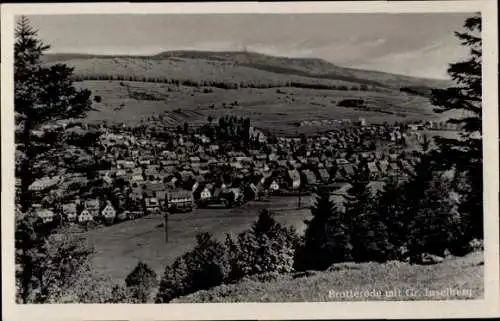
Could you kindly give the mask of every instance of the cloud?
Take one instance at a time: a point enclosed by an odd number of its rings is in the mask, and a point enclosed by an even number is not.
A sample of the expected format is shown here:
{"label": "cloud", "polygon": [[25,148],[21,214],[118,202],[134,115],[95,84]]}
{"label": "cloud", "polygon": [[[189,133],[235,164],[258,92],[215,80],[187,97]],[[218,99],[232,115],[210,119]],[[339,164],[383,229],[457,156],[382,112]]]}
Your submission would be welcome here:
{"label": "cloud", "polygon": [[363,68],[391,72],[428,78],[448,79],[448,76],[446,72],[449,64],[464,59],[467,55],[467,49],[445,42],[436,42],[419,49],[394,53],[390,53],[381,57],[367,60],[363,62],[354,63],[355,68]]}

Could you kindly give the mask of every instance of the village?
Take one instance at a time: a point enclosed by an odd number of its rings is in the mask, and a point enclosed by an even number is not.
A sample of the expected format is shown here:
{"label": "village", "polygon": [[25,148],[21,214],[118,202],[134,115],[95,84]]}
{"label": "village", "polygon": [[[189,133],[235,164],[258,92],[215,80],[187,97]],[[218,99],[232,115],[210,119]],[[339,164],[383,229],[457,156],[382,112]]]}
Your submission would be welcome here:
{"label": "village", "polygon": [[[91,126],[79,123],[50,125],[41,130],[61,131],[68,135],[83,137],[89,131],[98,132],[98,139],[92,146],[91,151],[86,153],[77,148],[67,147],[58,167],[46,166],[43,170],[46,175],[34,181],[29,187],[34,201],[33,209],[44,222],[57,221],[61,224],[77,224],[88,227],[102,223],[108,225],[145,216],[151,214],[192,212],[194,208],[229,208],[239,206],[251,200],[266,202],[270,196],[297,196],[299,205],[301,195],[311,195],[317,186],[328,187],[332,197],[341,209],[350,178],[361,163],[370,173],[374,189],[380,188],[380,183],[390,176],[403,180],[411,173],[417,158],[408,146],[422,143],[425,136],[422,132],[426,129],[437,129],[437,125],[431,122],[393,125],[383,124],[368,125],[363,118],[348,126],[311,137],[282,137],[268,136],[262,131],[251,126],[242,130],[248,130],[248,142],[242,145],[240,136],[219,139],[212,134],[207,135],[203,129],[190,130],[186,124],[183,128],[169,129],[155,123],[141,129],[123,124],[110,126],[106,124]],[[218,126],[210,124],[216,133]]]}

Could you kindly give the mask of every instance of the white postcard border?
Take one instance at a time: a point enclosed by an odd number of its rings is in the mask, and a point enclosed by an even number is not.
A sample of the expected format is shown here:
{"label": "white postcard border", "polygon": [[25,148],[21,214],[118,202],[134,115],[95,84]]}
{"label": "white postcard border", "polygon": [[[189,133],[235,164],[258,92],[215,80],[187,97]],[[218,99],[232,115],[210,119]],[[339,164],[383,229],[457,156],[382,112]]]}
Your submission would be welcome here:
{"label": "white postcard border", "polygon": [[[241,3],[157,3],[153,4],[125,3],[33,4],[2,5],[1,19],[2,41],[1,115],[2,125],[2,219],[2,292],[4,320],[134,320],[202,320],[271,319],[393,318],[487,317],[499,315],[499,245],[498,168],[498,99],[497,66],[498,60],[497,1],[424,1],[404,2],[383,1],[260,3],[255,2]],[[251,303],[132,305],[123,304],[107,305],[90,304],[14,305],[14,203],[14,143],[13,80],[13,28],[15,15],[64,14],[177,14],[204,13],[352,13],[454,12],[479,12],[483,15],[483,92],[484,179],[485,243],[485,300],[461,301],[370,302],[284,303]]]}

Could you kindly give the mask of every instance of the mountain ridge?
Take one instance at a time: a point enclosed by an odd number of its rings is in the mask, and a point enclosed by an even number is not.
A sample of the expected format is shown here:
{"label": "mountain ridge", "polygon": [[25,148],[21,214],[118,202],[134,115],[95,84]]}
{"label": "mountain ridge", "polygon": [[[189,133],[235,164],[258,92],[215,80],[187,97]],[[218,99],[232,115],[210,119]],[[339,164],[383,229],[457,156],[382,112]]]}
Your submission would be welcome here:
{"label": "mountain ridge", "polygon": [[126,58],[131,59],[156,60],[167,60],[176,58],[224,62],[272,72],[286,74],[292,74],[323,79],[349,80],[384,87],[398,88],[415,86],[419,87],[442,88],[450,85],[451,81],[442,79],[424,78],[378,71],[339,66],[329,61],[319,58],[302,58],[275,56],[249,51],[215,51],[181,50],[172,50],[150,55],[118,55],[66,53],[50,53],[45,55],[45,62],[51,63],[62,62],[69,62],[73,60],[106,59]]}

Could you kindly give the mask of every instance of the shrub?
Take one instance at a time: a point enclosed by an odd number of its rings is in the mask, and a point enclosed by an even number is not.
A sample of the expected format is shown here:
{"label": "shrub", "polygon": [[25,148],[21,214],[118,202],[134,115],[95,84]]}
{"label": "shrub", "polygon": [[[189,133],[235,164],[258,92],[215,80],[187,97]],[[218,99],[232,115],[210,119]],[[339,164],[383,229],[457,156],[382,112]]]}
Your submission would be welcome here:
{"label": "shrub", "polygon": [[133,298],[137,299],[138,302],[145,303],[150,300],[152,291],[158,284],[157,276],[155,272],[146,264],[140,261],[133,270],[126,278],[125,282],[127,287],[130,291]]}
{"label": "shrub", "polygon": [[100,103],[102,101],[102,97],[98,95],[96,95],[95,97],[94,95],[94,100],[96,103]]}
{"label": "shrub", "polygon": [[156,303],[164,303],[169,302],[174,298],[195,292],[200,290],[204,290],[222,284],[226,276],[227,272],[226,253],[224,245],[213,239],[209,233],[201,233],[196,236],[197,240],[197,244],[193,250],[178,258],[171,266],[167,266],[156,297]]}
{"label": "shrub", "polygon": [[228,236],[226,240],[226,245],[228,252],[228,259],[230,266],[230,273],[228,277],[230,281],[236,280],[245,276],[266,273],[285,273],[293,271],[293,262],[295,249],[298,243],[298,237],[296,231],[292,228],[287,228],[282,226],[273,219],[271,213],[264,209],[260,214],[258,219],[253,225],[251,229],[239,234],[235,242]]}
{"label": "shrub", "polygon": [[130,289],[121,285],[116,285],[112,288],[110,298],[105,302],[107,303],[139,303],[134,297],[131,292]]}

